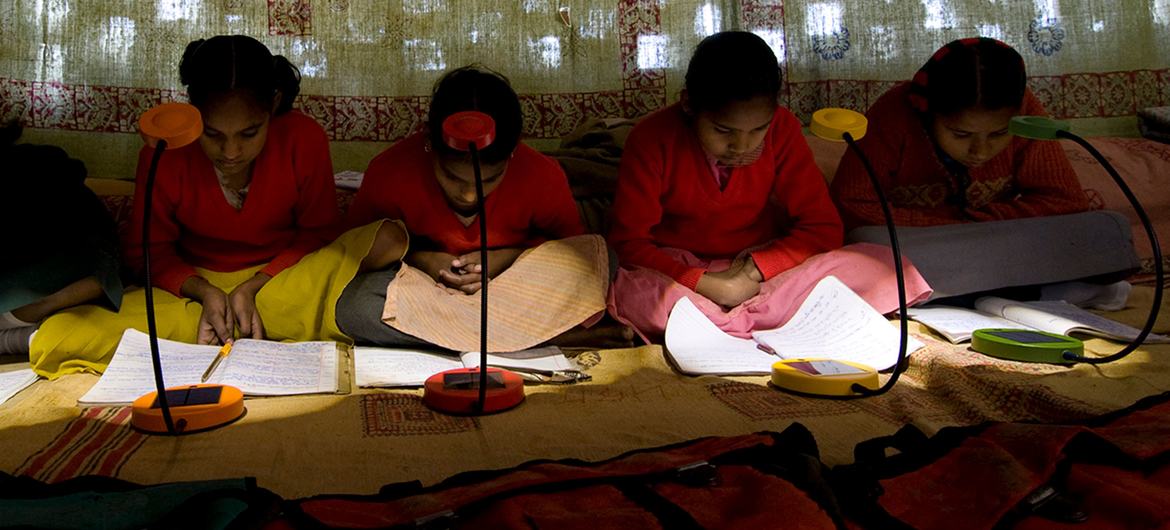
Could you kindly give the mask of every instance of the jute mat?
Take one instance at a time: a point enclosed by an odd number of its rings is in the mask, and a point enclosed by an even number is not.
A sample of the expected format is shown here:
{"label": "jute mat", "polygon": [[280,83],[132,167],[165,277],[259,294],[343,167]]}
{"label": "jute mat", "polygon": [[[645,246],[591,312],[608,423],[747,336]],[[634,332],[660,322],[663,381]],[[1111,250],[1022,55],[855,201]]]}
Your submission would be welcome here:
{"label": "jute mat", "polygon": [[[996,421],[1059,421],[1092,416],[1124,407],[1145,396],[1170,390],[1170,346],[1146,346],[1119,364],[1067,368],[999,361],[939,340],[913,322],[910,329],[928,346],[913,355],[910,368],[890,394],[869,400],[837,401],[801,398],[767,388],[764,377],[684,377],[669,368],[658,346],[583,354],[594,381],[571,386],[529,386],[527,401],[510,412],[478,418],[437,415],[422,406],[418,390],[361,390],[345,396],[310,396],[250,399],[246,418],[218,431],[176,438],[146,436],[130,430],[125,407],[78,409],[76,401],[97,379],[90,375],[71,375],[54,382],[40,381],[0,407],[0,470],[52,481],[87,474],[109,475],[141,483],[252,476],[262,485],[289,499],[321,493],[374,493],[382,484],[417,479],[428,485],[460,471],[509,467],[534,459],[604,459],[632,449],[672,443],[704,436],[778,430],[798,421],[813,431],[828,465],[850,462],[856,443],[891,432],[910,422],[931,433],[944,426]],[[1132,310],[1119,315],[1131,323],[1140,323],[1150,293],[1139,290]],[[1116,351],[1118,344],[1092,339],[1087,348],[1100,352]],[[1164,318],[1158,329],[1165,332],[1169,318]]]}

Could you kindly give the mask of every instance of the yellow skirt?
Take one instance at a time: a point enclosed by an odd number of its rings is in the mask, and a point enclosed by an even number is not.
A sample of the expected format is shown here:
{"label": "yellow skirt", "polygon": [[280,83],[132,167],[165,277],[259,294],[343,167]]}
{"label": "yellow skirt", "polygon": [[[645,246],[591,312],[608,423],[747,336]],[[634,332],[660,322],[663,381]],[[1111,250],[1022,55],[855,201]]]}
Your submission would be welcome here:
{"label": "yellow skirt", "polygon": [[[276,275],[256,295],[256,306],[263,319],[266,339],[287,341],[328,340],[345,342],[349,340],[337,327],[335,316],[336,303],[345,287],[354,277],[362,260],[368,254],[382,221],[347,231],[332,243],[302,258],[299,262]],[[31,343],[30,362],[34,372],[51,379],[77,372],[101,373],[109,363],[125,329],[132,328],[147,332],[144,289],[136,288],[126,293],[119,313],[94,305],[77,306],[51,316],[42,323]],[[161,289],[153,288],[159,337],[194,344],[202,308],[200,302],[175,296]],[[197,269],[198,274],[220,289],[229,292],[264,267],[260,266],[228,273]]]}

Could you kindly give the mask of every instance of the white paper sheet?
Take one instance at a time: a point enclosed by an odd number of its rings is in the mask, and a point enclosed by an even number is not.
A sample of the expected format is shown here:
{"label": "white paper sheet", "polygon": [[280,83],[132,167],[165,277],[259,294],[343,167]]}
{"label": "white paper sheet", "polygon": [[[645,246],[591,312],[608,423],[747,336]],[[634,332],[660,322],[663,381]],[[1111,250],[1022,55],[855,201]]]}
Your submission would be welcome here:
{"label": "white paper sheet", "polygon": [[[720,330],[686,298],[680,299],[673,308],[667,324],[665,341],[668,354],[681,372],[689,374],[766,374],[771,372],[771,365],[781,359],[804,358],[820,358],[851,361],[882,370],[890,368],[895,364],[899,346],[899,330],[836,278],[829,276],[820,281],[792,318],[781,328],[753,333],[754,340],[733,337]],[[907,355],[923,347],[921,342],[910,336],[907,345]],[[776,355],[765,352],[769,347]]]}
{"label": "white paper sheet", "polygon": [[[976,308],[987,313],[998,315],[1027,327],[1058,334],[1088,334],[1123,341],[1130,341],[1139,334],[1140,330],[1095,314],[1063,301],[1043,301],[1023,302],[994,297],[982,297],[975,301]],[[1155,334],[1149,334],[1145,343],[1170,343],[1170,338]]]}
{"label": "white paper sheet", "polygon": [[434,374],[447,370],[461,368],[463,364],[458,357],[417,350],[368,347],[359,346],[354,348],[355,380],[358,387],[387,387],[422,386],[427,378]]}
{"label": "white paper sheet", "polygon": [[[525,350],[517,352],[490,354],[486,357],[488,366],[500,367],[517,371],[527,371],[548,372],[577,369],[556,346]],[[474,368],[479,366],[479,352],[468,352],[461,355],[464,367]]]}
{"label": "white paper sheet", "polygon": [[[355,347],[355,382],[360,387],[398,387],[421,386],[431,375],[447,370],[461,368],[476,368],[479,364],[479,352],[466,352],[457,357],[422,350],[367,347]],[[548,347],[509,353],[489,354],[488,365],[519,371],[546,373],[577,368],[558,348]]]}
{"label": "white paper sheet", "polygon": [[25,368],[12,371],[0,373],[0,404],[2,404],[25,388],[29,386],[39,378],[31,369]]}
{"label": "white paper sheet", "polygon": [[[778,329],[752,333],[756,340],[770,347],[780,356],[786,359],[801,358],[820,358],[855,362],[881,370],[892,368],[896,364],[900,342],[899,330],[859,296],[832,275],[819,282],[791,319]],[[907,355],[923,347],[922,342],[908,336]]]}
{"label": "white paper sheet", "polygon": [[688,374],[766,374],[771,372],[771,366],[781,358],[761,350],[753,340],[733,337],[720,330],[688,299],[684,297],[675,304],[670,314],[665,333],[665,345],[667,353],[680,372]]}
{"label": "white paper sheet", "polygon": [[978,329],[995,328],[1021,328],[1032,329],[1027,326],[999,317],[968,309],[955,307],[940,307],[927,307],[909,308],[908,315],[913,319],[937,331],[953,343],[959,343],[969,341],[974,331]]}

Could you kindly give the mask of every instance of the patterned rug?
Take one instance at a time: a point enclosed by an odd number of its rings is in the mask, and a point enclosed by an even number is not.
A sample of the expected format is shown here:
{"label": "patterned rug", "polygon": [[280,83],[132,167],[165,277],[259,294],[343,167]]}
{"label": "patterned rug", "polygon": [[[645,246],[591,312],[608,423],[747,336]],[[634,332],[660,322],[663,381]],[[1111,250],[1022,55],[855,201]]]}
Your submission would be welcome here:
{"label": "patterned rug", "polygon": [[[445,416],[423,407],[419,390],[364,389],[352,394],[250,399],[245,418],[218,431],[176,438],[144,436],[128,428],[126,408],[76,408],[76,401],[97,379],[91,375],[71,375],[53,382],[40,381],[0,407],[0,470],[52,481],[87,474],[107,475],[141,483],[251,476],[286,499],[321,493],[374,493],[384,484],[417,479],[429,484],[461,471],[510,467],[530,460],[568,458],[600,460],[637,448],[669,444],[704,436],[781,430],[797,420],[813,431],[826,465],[851,462],[853,447],[860,441],[887,434],[910,422],[930,434],[945,426],[997,421],[1063,421],[1093,416],[1128,406],[1142,397],[1170,390],[1170,345],[1144,347],[1120,363],[1070,368],[996,360],[947,343],[912,323],[911,330],[927,346],[913,355],[908,371],[887,396],[853,401],[815,400],[769,389],[765,377],[684,377],[671,370],[658,346],[591,353],[593,381],[571,386],[529,386],[526,401],[513,411],[476,418]],[[1114,352],[1119,345],[1092,339],[1086,347],[1096,352]],[[1145,312],[1137,309],[1122,315],[1140,322]],[[1166,332],[1167,318],[1157,328]]]}

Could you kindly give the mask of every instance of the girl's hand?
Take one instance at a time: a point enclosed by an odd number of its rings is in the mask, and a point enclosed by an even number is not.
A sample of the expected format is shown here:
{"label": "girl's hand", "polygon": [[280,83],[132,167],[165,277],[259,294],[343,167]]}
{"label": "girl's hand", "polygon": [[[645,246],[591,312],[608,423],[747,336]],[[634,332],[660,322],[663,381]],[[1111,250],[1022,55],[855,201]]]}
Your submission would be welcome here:
{"label": "girl's hand", "polygon": [[232,339],[235,327],[234,315],[226,293],[212,286],[204,292],[201,300],[202,308],[197,336],[197,344],[223,344]]}
{"label": "girl's hand", "polygon": [[456,294],[462,292],[457,289],[458,285],[452,285],[449,281],[449,277],[455,275],[452,265],[456,257],[447,253],[432,251],[416,251],[408,253],[405,260],[408,264],[422,271],[432,278],[438,286],[445,288],[449,294]]}
{"label": "girl's hand", "polygon": [[271,277],[263,273],[257,273],[254,277],[237,286],[228,296],[230,307],[240,331],[240,336],[255,339],[264,339],[264,328],[261,316],[255,304],[255,295]]}
{"label": "girl's hand", "polygon": [[[520,248],[503,248],[488,251],[489,278],[494,278],[511,266],[524,250]],[[472,273],[479,274],[481,270],[481,255],[479,251],[473,251],[458,257],[452,263],[452,268],[465,274]]]}
{"label": "girl's hand", "polygon": [[762,275],[750,257],[735,260],[727,270],[713,273],[704,273],[700,279],[695,291],[721,306],[730,309],[757,295],[760,290]]}
{"label": "girl's hand", "polygon": [[[481,255],[479,251],[474,251],[458,257],[451,264],[452,273],[447,276],[448,284],[457,284],[460,291],[470,295],[479,291],[482,285],[481,264]],[[488,250],[488,279],[494,278],[511,266],[524,250],[516,248]]]}

